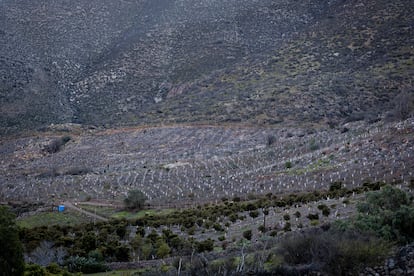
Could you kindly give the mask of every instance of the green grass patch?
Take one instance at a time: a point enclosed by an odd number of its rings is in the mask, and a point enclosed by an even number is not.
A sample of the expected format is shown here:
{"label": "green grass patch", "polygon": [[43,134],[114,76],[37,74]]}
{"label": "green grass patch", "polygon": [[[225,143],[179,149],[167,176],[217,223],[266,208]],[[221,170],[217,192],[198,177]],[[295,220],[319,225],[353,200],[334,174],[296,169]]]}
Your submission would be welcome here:
{"label": "green grass patch", "polygon": [[293,169],[283,171],[283,173],[287,173],[291,175],[303,175],[301,174],[309,173],[322,170],[329,170],[334,169],[337,167],[334,165],[330,164],[330,160],[328,159],[320,159],[316,162],[308,166],[303,168]]}
{"label": "green grass patch", "polygon": [[97,215],[105,217],[111,217],[111,216],[119,211],[120,210],[114,207],[104,206],[96,206],[84,204],[80,204],[80,205],[76,206],[86,211],[97,214]]}
{"label": "green grass patch", "polygon": [[142,210],[137,212],[125,211],[120,211],[115,213],[111,215],[111,218],[133,220],[142,218],[146,216],[158,216],[167,215],[172,213],[177,210],[175,209],[166,209],[156,210],[150,209],[152,210]]}
{"label": "green grass patch", "polygon": [[220,253],[224,251],[222,247],[220,246],[215,246],[213,250],[215,253]]}
{"label": "green grass patch", "polygon": [[90,219],[78,213],[69,211],[58,213],[60,212],[42,212],[22,218],[17,220],[17,225],[23,228],[31,228],[43,226],[57,225],[66,226],[71,226],[90,222]]}

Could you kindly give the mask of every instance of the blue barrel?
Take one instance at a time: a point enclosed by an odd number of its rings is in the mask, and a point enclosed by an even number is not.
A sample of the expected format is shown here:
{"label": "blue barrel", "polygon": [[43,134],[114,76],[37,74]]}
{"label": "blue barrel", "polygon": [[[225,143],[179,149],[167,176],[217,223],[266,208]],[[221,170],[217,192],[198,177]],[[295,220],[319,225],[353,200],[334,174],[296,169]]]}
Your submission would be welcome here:
{"label": "blue barrel", "polygon": [[63,205],[59,205],[58,208],[58,212],[63,212],[65,210],[65,206]]}

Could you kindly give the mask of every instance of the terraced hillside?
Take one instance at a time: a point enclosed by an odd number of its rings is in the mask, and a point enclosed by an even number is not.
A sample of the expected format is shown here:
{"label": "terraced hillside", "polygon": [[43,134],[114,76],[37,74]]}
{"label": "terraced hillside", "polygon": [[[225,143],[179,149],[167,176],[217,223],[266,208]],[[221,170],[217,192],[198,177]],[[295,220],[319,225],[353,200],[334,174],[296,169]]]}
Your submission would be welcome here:
{"label": "terraced hillside", "polygon": [[219,123],[228,121],[257,124],[286,124],[311,123],[336,125],[345,121],[365,119],[375,121],[392,108],[391,99],[405,89],[412,91],[410,77],[413,73],[413,6],[410,0],[387,1],[383,0],[312,1],[266,0],[261,1],[239,0],[173,0],[99,1],[94,0],[58,1],[20,1],[2,0],[0,4],[0,125],[2,135],[46,126],[52,123],[77,123],[102,126],[197,122]]}
{"label": "terraced hillside", "polygon": [[[365,182],[409,183],[413,181],[414,157],[414,121],[410,119],[400,123],[378,123],[370,125],[359,123],[348,124],[342,131],[327,129],[302,129],[225,126],[173,126],[169,127],[79,131],[76,126],[72,126],[72,131],[61,133],[40,133],[35,136],[3,141],[0,145],[0,152],[2,156],[0,171],[0,200],[5,201],[40,201],[44,202],[93,199],[122,200],[130,189],[139,189],[145,193],[153,205],[181,205],[237,197],[246,198],[250,195],[272,193],[277,194],[328,189],[333,182],[341,182],[348,188],[359,186]],[[70,140],[55,147],[56,141]]]}

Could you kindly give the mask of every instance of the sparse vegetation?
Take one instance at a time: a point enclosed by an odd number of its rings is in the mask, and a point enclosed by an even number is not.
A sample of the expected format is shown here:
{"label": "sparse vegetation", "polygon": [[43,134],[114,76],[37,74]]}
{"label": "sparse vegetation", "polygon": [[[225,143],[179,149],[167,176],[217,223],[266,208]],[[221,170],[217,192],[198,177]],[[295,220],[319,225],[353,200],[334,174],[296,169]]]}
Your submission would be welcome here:
{"label": "sparse vegetation", "polygon": [[64,136],[62,137],[53,139],[49,144],[45,146],[43,150],[48,153],[51,154],[55,153],[61,150],[62,147],[71,140],[71,137],[69,136]]}

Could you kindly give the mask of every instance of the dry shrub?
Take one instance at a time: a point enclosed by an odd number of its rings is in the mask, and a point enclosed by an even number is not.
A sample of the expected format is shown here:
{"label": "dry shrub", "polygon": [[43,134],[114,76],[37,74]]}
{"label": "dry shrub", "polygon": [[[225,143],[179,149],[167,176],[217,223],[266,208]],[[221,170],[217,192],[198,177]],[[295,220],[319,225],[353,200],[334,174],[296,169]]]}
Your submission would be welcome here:
{"label": "dry shrub", "polygon": [[366,266],[378,264],[386,257],[391,247],[389,243],[374,237],[367,236],[361,233],[350,231],[345,232],[332,230],[324,231],[317,229],[307,232],[293,235],[282,242],[278,251],[283,257],[286,267],[294,268],[297,270],[307,270],[327,273],[331,275],[357,274],[360,269]]}

